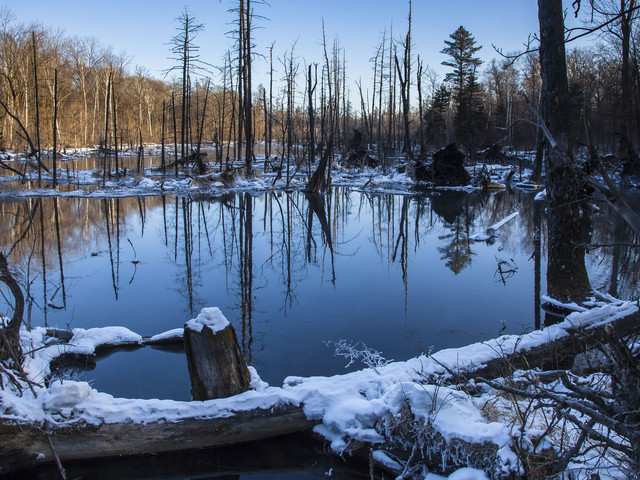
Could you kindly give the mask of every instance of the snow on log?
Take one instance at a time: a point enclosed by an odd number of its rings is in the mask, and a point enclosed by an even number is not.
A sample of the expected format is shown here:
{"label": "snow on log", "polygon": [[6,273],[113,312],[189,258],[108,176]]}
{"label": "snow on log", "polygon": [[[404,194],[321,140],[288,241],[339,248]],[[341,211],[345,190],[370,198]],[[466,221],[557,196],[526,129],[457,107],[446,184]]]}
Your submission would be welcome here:
{"label": "snow on log", "polygon": [[248,390],[251,381],[251,377],[237,340],[235,330],[217,307],[203,308],[196,319],[191,320],[185,324],[184,333],[184,341],[192,387],[191,392],[194,400],[205,400],[233,396]]}
{"label": "snow on log", "polygon": [[151,346],[160,346],[181,345],[183,344],[184,328],[177,328],[158,334],[154,335],[150,337],[143,337],[143,344]]}
{"label": "snow on log", "polygon": [[495,236],[495,232],[504,225],[514,218],[519,215],[519,212],[514,212],[502,220],[488,227],[484,233],[478,233],[470,236],[469,239],[476,241],[486,241],[490,239]]}
{"label": "snow on log", "polygon": [[[576,353],[607,341],[610,335],[622,336],[640,330],[640,317],[636,302],[600,303],[592,310],[570,314],[563,322],[523,335],[509,335],[459,348],[442,350],[431,355],[332,377],[288,377],[281,388],[271,387],[261,382],[253,370],[252,390],[228,398],[186,402],[116,398],[91,388],[87,382],[64,381],[35,387],[37,394],[29,391],[0,390],[0,473],[54,461],[44,430],[50,432],[52,442],[62,461],[75,459],[176,451],[209,446],[219,446],[271,437],[310,428],[330,442],[334,452],[341,453],[351,445],[377,445],[386,442],[385,432],[405,428],[428,429],[429,436],[437,440],[430,450],[451,462],[463,443],[470,453],[481,447],[490,463],[500,469],[500,459],[512,457],[510,425],[485,418],[481,411],[486,400],[447,386],[476,376],[493,377],[521,368],[570,366]],[[24,365],[30,377],[42,367],[52,347],[38,348],[45,339],[37,340],[44,328],[30,332],[22,331],[23,349],[34,350]],[[227,327],[220,313],[208,310],[191,324],[194,330],[223,332]],[[402,415],[403,404],[410,408],[409,415]],[[403,417],[409,423],[397,424]]]}
{"label": "snow on log", "polygon": [[616,304],[607,304],[585,311],[571,313],[563,322],[522,335],[506,335],[499,338],[454,349],[442,350],[433,354],[431,360],[438,366],[423,369],[426,382],[436,381],[445,376],[449,384],[465,379],[481,377],[489,379],[510,375],[514,370],[538,368],[544,370],[572,369],[575,357],[590,349],[608,343],[612,337],[622,338],[640,331],[640,312],[637,304],[633,302],[620,302]]}

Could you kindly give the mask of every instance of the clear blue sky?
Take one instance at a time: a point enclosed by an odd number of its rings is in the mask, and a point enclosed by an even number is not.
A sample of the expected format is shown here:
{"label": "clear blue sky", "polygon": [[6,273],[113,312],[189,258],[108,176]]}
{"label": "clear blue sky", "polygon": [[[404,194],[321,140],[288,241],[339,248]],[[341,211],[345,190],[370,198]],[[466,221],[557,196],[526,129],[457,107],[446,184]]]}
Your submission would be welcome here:
{"label": "clear blue sky", "polygon": [[[37,21],[49,27],[62,29],[67,35],[94,36],[117,52],[124,50],[132,58],[131,65],[141,65],[148,68],[152,76],[161,77],[163,69],[170,67],[168,40],[175,34],[176,21],[186,5],[189,11],[205,28],[196,41],[199,46],[202,60],[215,65],[221,65],[224,52],[233,42],[225,33],[232,29],[233,15],[227,11],[237,3],[231,0],[193,0],[183,3],[166,0],[147,1],[129,0],[88,1],[48,0],[3,0],[2,5],[12,11],[20,22]],[[277,59],[297,41],[296,52],[303,69],[304,62],[322,62],[322,21],[324,17],[328,42],[332,41],[337,35],[346,51],[348,77],[353,82],[362,76],[363,84],[369,83],[372,72],[369,60],[381,38],[381,32],[393,22],[394,38],[404,37],[407,27],[408,0],[269,0],[270,6],[254,3],[255,13],[267,18],[256,20],[256,52],[267,53],[268,46],[275,41],[274,60],[279,71],[275,78],[282,76],[282,69]],[[495,45],[507,51],[520,50],[528,35],[537,32],[537,2],[533,0],[413,0],[413,54],[418,55],[442,77],[447,70],[440,63],[447,58],[439,52],[444,46],[444,41],[460,24],[466,27],[483,47],[479,55],[486,63],[497,56],[491,45]],[[264,72],[268,70],[267,62],[259,58],[255,62],[255,85],[264,80]]]}

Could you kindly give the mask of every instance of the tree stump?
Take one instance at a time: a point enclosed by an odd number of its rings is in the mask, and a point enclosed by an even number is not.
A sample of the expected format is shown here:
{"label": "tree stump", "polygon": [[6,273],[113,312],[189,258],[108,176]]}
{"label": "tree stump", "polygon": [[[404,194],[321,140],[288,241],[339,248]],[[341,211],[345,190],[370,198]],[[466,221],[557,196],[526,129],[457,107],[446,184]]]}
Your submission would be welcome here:
{"label": "tree stump", "polygon": [[250,374],[239,346],[234,328],[228,321],[217,307],[203,308],[198,317],[187,322],[184,327],[184,341],[192,387],[191,392],[194,400],[205,400],[232,396],[248,390],[250,382]]}

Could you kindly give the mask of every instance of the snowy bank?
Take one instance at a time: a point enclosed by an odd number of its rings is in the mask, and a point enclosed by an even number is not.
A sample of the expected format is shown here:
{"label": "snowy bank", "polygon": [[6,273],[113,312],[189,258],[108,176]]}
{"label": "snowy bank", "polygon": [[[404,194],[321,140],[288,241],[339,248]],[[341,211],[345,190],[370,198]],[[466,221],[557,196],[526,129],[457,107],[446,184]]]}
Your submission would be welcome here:
{"label": "snowy bank", "polygon": [[[67,428],[82,429],[93,426],[89,433],[129,431],[134,427],[150,435],[162,426],[165,432],[178,427],[198,430],[199,422],[226,421],[227,428],[246,429],[247,422],[267,421],[267,429],[277,422],[307,428],[315,424],[314,431],[329,441],[336,453],[344,453],[354,441],[383,446],[388,440],[389,431],[400,428],[409,411],[412,424],[429,432],[443,460],[453,466],[469,465],[464,445],[483,446],[483,459],[490,458],[492,462],[480,466],[496,475],[514,468],[516,463],[512,447],[512,432],[504,422],[490,420],[483,412],[486,399],[442,383],[460,373],[475,371],[509,355],[525,352],[571,335],[578,329],[588,331],[621,319],[638,316],[638,304],[629,302],[601,304],[592,310],[572,313],[561,323],[523,335],[509,335],[459,348],[444,350],[405,361],[330,377],[287,377],[282,387],[267,386],[252,368],[252,390],[229,398],[189,402],[115,398],[109,394],[98,392],[85,382],[53,381],[48,387],[44,386],[51,360],[68,353],[90,354],[100,345],[142,341],[142,337],[122,327],[108,327],[100,329],[75,329],[68,344],[54,343],[43,328],[22,331],[23,351],[28,352],[24,367],[30,379],[38,384],[33,391],[6,388],[0,392],[1,418],[3,425],[47,427],[59,433],[57,443],[74,436]],[[207,309],[200,318],[201,322],[218,324],[222,316],[218,309]],[[169,436],[165,441],[175,449],[192,448],[203,445],[175,445],[175,437]],[[131,445],[125,445],[118,451],[113,443],[111,453],[131,454]],[[51,461],[50,453],[37,450],[44,460]],[[153,445],[145,444],[146,451],[153,451]]]}

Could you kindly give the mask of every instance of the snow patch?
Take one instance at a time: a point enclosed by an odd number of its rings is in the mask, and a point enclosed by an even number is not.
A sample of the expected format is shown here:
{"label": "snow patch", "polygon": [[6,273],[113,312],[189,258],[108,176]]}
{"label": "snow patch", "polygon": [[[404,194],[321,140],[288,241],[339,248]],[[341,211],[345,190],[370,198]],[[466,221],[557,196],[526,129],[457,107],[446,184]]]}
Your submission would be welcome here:
{"label": "snow patch", "polygon": [[545,189],[540,192],[539,192],[535,195],[534,200],[537,201],[545,200],[547,196],[547,194],[546,189]]}
{"label": "snow patch", "polygon": [[196,332],[201,332],[205,326],[210,328],[215,333],[224,329],[230,324],[229,322],[218,307],[208,307],[202,309],[199,315],[194,319],[189,320],[185,325],[186,328]]}
{"label": "snow patch", "polygon": [[111,326],[113,327],[108,327],[85,329],[73,329],[73,336],[69,343],[77,348],[73,353],[83,353],[81,352],[93,353],[97,347],[110,344],[129,343],[138,343],[142,342],[142,337],[138,334],[124,327]]}
{"label": "snow patch", "polygon": [[148,342],[151,343],[159,342],[168,340],[179,339],[183,338],[184,334],[184,328],[175,328],[177,329],[172,329],[162,333],[153,336],[149,338]]}

